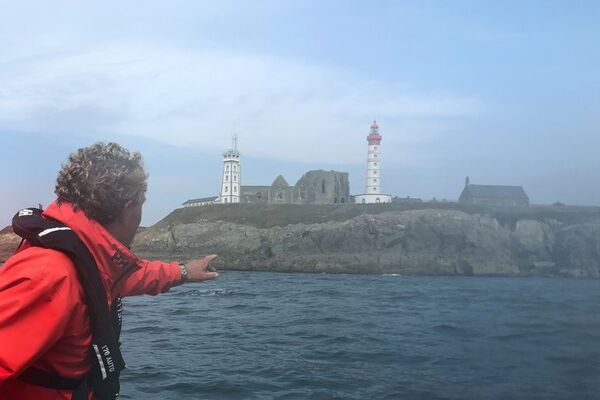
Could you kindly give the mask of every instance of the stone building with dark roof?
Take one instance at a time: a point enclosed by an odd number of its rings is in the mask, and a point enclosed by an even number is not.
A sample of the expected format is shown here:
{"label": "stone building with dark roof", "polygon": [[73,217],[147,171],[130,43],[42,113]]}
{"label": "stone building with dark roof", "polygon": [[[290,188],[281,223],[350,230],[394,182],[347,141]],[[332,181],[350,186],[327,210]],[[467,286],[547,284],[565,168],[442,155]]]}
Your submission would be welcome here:
{"label": "stone building with dark roof", "polygon": [[465,182],[465,186],[459,198],[459,203],[480,204],[502,206],[525,206],[529,205],[529,199],[522,186],[494,185],[482,185],[470,184],[468,177]]}

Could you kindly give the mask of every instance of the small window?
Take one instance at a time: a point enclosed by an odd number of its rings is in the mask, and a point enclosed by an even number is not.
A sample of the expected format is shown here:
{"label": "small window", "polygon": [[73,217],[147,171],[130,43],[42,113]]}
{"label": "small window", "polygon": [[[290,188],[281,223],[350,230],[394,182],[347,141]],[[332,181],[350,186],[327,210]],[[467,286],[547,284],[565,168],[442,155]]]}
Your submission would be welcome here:
{"label": "small window", "polygon": [[256,195],[257,198],[262,198],[262,192],[257,192]]}
{"label": "small window", "polygon": [[376,170],[373,171],[374,174],[378,174],[378,171]]}
{"label": "small window", "polygon": [[234,177],[234,179],[232,180],[237,181],[237,175],[234,175],[233,179]]}
{"label": "small window", "polygon": [[233,186],[235,187],[233,188],[235,193],[237,193],[237,186]]}
{"label": "small window", "polygon": [[366,201],[363,197],[362,202],[363,205],[364,203],[365,205]]}
{"label": "small window", "polygon": [[377,146],[374,146],[374,150],[377,150]]}
{"label": "small window", "polygon": [[228,186],[225,186],[225,192],[228,192]]}
{"label": "small window", "polygon": [[374,166],[377,166],[377,162],[376,163],[375,161]]}
{"label": "small window", "polygon": [[225,178],[226,181],[229,181],[229,175],[226,175]]}
{"label": "small window", "polygon": [[376,191],[376,188],[373,188],[373,191]]}
{"label": "small window", "polygon": [[374,177],[373,182],[377,182],[377,179],[375,178]]}
{"label": "small window", "polygon": [[233,169],[234,172],[237,171],[237,165],[236,167],[234,164]]}
{"label": "small window", "polygon": [[229,165],[226,165],[226,171],[229,171],[230,167]]}

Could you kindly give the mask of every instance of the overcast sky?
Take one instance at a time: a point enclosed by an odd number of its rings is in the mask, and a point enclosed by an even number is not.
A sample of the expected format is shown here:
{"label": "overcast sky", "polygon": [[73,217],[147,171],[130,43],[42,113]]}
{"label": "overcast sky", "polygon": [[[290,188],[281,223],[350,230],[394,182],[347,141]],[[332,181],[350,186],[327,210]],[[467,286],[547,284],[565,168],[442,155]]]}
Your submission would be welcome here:
{"label": "overcast sky", "polygon": [[116,141],[143,153],[150,178],[143,225],[155,223],[187,199],[218,194],[222,154],[237,133],[242,157],[242,184],[270,184],[280,172],[293,185],[309,169],[349,171],[352,195],[364,192],[368,127],[376,117],[382,132],[382,190],[395,196],[458,199],[467,174],[473,183],[523,185],[533,203],[564,202],[570,204],[600,205],[600,34],[600,3],[596,1],[240,1],[105,1],[92,3],[77,1],[0,1],[0,183],[0,226],[7,225],[16,209],[52,201],[55,175],[71,151],[98,141]]}

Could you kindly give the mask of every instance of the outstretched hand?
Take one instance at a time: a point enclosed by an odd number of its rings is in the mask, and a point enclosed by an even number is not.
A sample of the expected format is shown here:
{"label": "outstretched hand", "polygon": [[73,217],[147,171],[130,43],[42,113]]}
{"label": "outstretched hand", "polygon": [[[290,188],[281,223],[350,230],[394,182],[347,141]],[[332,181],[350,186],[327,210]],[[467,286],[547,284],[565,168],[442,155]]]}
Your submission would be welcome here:
{"label": "outstretched hand", "polygon": [[201,259],[196,259],[186,263],[187,270],[188,276],[188,281],[193,282],[200,282],[208,280],[213,280],[217,278],[219,274],[214,268],[209,265],[218,255],[214,254],[205,257]]}

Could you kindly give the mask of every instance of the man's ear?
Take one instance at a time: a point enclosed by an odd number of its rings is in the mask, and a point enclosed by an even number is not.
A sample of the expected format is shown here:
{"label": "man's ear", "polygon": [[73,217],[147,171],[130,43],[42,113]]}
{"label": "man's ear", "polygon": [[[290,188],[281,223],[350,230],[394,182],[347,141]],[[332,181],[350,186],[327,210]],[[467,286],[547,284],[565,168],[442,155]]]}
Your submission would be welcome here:
{"label": "man's ear", "polygon": [[136,203],[132,200],[128,200],[125,204],[123,208],[124,209],[130,209],[136,205]]}
{"label": "man's ear", "polygon": [[125,222],[130,218],[131,212],[131,211],[135,205],[135,202],[132,200],[128,200],[124,205],[118,218],[119,222]]}

